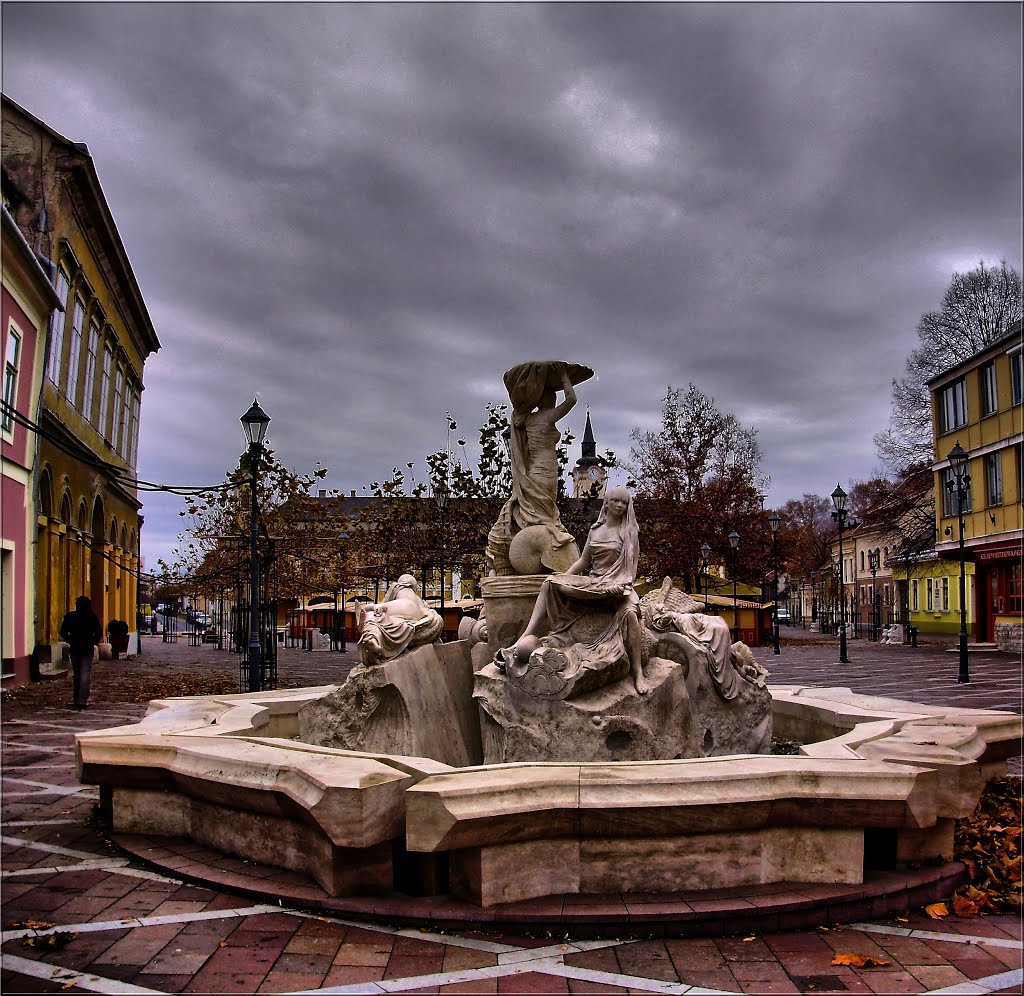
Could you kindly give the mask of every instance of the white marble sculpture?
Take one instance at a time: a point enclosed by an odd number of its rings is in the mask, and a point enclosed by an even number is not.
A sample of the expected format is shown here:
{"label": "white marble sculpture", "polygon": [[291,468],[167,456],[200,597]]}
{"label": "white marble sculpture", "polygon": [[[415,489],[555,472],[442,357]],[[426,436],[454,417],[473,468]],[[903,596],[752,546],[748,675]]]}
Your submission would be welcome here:
{"label": "white marble sculpture", "polygon": [[[558,485],[557,445],[561,436],[556,424],[577,404],[574,385],[593,377],[592,368],[563,361],[530,361],[506,371],[503,378],[511,403],[509,450],[514,490],[488,535],[486,554],[495,575],[526,575],[564,571],[579,558],[579,550],[572,536],[563,528],[556,504]],[[558,391],[563,392],[563,400],[556,404]]]}
{"label": "white marble sculpture", "polygon": [[747,646],[739,641],[732,643],[730,628],[722,617],[700,613],[700,603],[673,586],[671,578],[666,577],[658,592],[645,596],[642,613],[648,644],[660,644],[663,653],[666,646],[676,650],[672,657],[693,666],[704,666],[718,694],[725,700],[736,698],[742,688],[742,682],[746,681],[763,687],[767,673],[754,659]]}
{"label": "white marble sculpture", "polygon": [[381,665],[412,649],[440,640],[443,629],[443,620],[439,614],[425,604],[416,592],[416,579],[410,574],[403,574],[388,590],[382,603],[359,607],[357,619],[361,632],[357,647],[361,662],[365,666]]}
{"label": "white marble sculpture", "polygon": [[638,597],[633,587],[639,558],[639,534],[630,494],[625,488],[615,487],[608,492],[579,559],[564,572],[545,578],[525,631],[513,646],[499,651],[494,663],[511,681],[538,698],[560,699],[590,691],[630,674],[635,691],[642,695],[651,689],[643,673]]}

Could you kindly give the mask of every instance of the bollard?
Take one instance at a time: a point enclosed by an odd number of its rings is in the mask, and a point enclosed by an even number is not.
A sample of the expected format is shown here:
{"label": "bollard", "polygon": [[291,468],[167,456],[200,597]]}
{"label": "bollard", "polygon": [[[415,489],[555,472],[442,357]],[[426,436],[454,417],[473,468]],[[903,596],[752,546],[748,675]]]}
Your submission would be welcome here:
{"label": "bollard", "polygon": [[909,630],[910,640],[910,644],[912,648],[918,648],[918,628],[910,625]]}

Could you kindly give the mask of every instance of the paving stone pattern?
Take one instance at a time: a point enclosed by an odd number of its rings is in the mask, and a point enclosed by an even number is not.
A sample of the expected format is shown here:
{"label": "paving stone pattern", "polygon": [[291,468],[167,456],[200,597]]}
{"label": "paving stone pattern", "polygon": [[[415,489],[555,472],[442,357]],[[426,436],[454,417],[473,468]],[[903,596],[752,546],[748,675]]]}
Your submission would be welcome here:
{"label": "paving stone pattern", "polygon": [[[146,711],[141,702],[118,701],[118,674],[132,674],[132,687],[145,686],[146,675],[237,676],[237,658],[209,647],[194,648],[146,638],[141,656],[96,667],[94,704],[84,713],[70,709],[70,679],[52,681],[42,704],[7,703],[2,715],[2,952],[0,988],[6,994],[43,992],[166,993],[1020,993],[1024,987],[1020,918],[1013,916],[931,919],[918,909],[901,917],[822,930],[714,938],[596,940],[524,935],[432,932],[309,914],[297,908],[260,903],[223,889],[199,887],[150,870],[109,845],[92,822],[97,790],[76,782],[73,733],[132,722]],[[762,647],[756,653],[778,682],[847,686],[862,692],[961,705],[1020,710],[1021,666],[1007,654],[971,653],[972,685],[957,685],[957,656],[942,645],[890,649],[852,640],[849,665],[837,665],[835,642],[800,640],[794,631],[778,658]],[[278,666],[282,686],[340,682],[355,661],[352,655],[283,650]],[[836,953],[858,954],[884,964],[859,968],[832,965]]]}

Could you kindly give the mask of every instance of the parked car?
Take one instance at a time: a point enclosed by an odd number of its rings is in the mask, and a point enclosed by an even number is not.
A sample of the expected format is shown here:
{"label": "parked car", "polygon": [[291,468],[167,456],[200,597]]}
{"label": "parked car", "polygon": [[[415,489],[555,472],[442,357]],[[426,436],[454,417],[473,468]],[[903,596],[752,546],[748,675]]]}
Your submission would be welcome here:
{"label": "parked car", "polygon": [[779,625],[786,625],[790,623],[790,613],[787,606],[781,605],[777,607],[777,620]]}

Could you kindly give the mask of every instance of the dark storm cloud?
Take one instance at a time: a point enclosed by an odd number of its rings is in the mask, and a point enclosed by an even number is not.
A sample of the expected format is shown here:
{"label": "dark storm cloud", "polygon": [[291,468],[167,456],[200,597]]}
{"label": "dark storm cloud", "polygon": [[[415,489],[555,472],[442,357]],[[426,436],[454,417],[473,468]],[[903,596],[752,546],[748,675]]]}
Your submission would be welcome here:
{"label": "dark storm cloud", "polygon": [[[5,4],[4,91],[71,139],[88,143],[165,348],[147,364],[140,471],[151,478],[193,483],[217,480],[242,447],[236,419],[259,390],[277,453],[292,467],[330,466],[330,485],[358,489],[444,444],[446,408],[472,439],[488,401],[504,401],[500,373],[523,359],[559,356],[592,364],[599,376],[582,386],[570,424],[579,436],[589,403],[600,444],[627,456],[632,427],[656,428],[663,389],[692,381],[759,430],[772,503],[872,473],[873,434],[886,425],[890,377],[899,374],[921,313],[936,307],[953,271],[1003,257],[1020,268],[1020,10],[1012,4],[707,4],[403,5]],[[154,500],[146,508],[149,557],[166,552],[177,507]]]}

